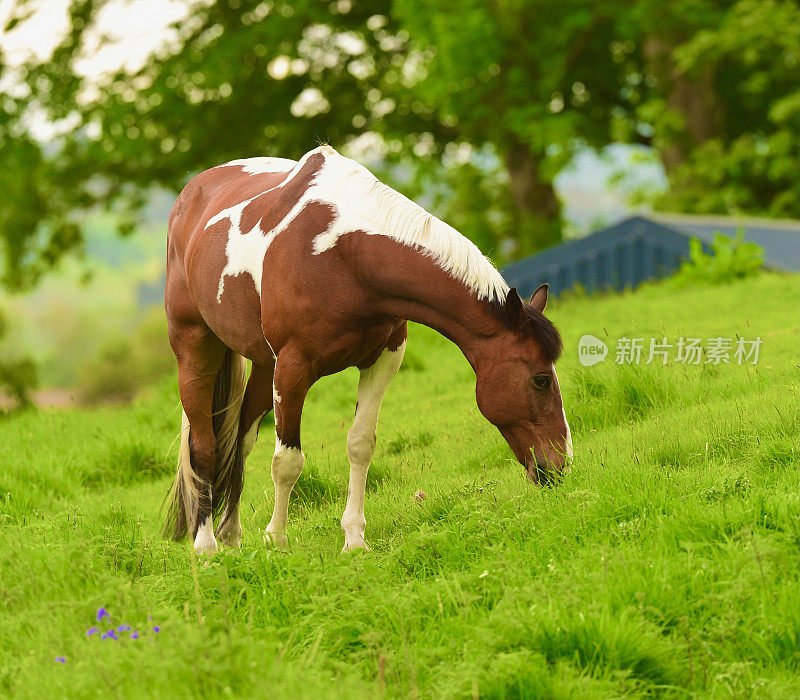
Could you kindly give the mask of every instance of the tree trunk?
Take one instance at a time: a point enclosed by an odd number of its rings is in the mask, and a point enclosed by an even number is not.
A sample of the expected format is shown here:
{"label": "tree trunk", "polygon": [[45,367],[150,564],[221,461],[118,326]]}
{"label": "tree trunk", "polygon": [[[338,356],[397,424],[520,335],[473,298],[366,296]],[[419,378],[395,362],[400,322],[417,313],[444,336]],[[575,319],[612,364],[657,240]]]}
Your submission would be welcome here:
{"label": "tree trunk", "polygon": [[558,200],[552,183],[542,181],[539,173],[540,159],[534,156],[526,144],[514,143],[507,152],[506,163],[512,196],[517,208],[526,214],[546,219],[557,219],[560,214],[560,204]]}
{"label": "tree trunk", "polygon": [[561,206],[552,183],[543,180],[540,173],[541,157],[534,154],[527,145],[514,141],[506,152],[506,164],[512,197],[518,212],[517,246],[514,255],[516,257],[527,255],[546,247],[556,244],[562,240],[561,221]]}
{"label": "tree trunk", "polygon": [[651,70],[659,82],[666,85],[666,104],[668,109],[677,113],[683,118],[685,133],[683,138],[678,138],[662,149],[662,160],[668,172],[686,160],[688,152],[694,147],[713,137],[719,131],[721,118],[719,104],[714,91],[714,65],[704,65],[696,75],[690,76],[678,70],[671,56],[674,46],[657,37],[649,37],[644,44],[643,51]]}

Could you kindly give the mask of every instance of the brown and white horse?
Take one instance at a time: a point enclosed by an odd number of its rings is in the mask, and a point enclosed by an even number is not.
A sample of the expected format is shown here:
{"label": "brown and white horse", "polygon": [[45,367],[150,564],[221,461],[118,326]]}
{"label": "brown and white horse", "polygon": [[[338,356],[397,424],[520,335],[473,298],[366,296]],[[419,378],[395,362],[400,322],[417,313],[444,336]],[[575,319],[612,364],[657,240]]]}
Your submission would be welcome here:
{"label": "brown and white horse", "polygon": [[[366,476],[376,443],[376,427],[383,395],[402,362],[408,319],[434,328],[458,345],[475,371],[477,404],[483,415],[498,428],[534,483],[561,472],[571,452],[571,440],[554,367],[563,343],[554,325],[543,316],[548,288],[543,284],[526,304],[472,242],[377,179],[366,168],[323,145],[295,161],[277,158],[255,158],[232,161],[196,175],[179,195],[169,218],[166,300],[170,342],[177,359],[183,418],[179,464],[166,526],[176,540],[189,532],[199,553],[217,550],[213,519],[220,518],[216,535],[223,544],[238,546],[241,536],[239,505],[246,457],[254,445],[262,417],[275,409],[276,445],[271,467],[275,490],[274,510],[265,537],[284,547],[289,497],[305,463],[300,440],[301,413],[308,390],[320,377],[354,366],[360,369],[355,418],[347,440],[350,473],[347,503],[341,522],[347,549],[366,547],[364,507]],[[245,381],[245,357],[253,361],[249,379]]]}

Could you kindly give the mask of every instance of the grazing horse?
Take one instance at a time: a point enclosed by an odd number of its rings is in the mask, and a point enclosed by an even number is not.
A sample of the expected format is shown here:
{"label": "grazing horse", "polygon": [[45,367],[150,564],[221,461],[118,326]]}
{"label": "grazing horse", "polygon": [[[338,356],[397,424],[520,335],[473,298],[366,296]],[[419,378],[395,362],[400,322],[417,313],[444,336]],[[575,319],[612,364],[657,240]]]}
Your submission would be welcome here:
{"label": "grazing horse", "polygon": [[[476,398],[481,413],[498,428],[531,480],[538,483],[562,471],[571,452],[571,441],[554,366],[563,345],[557,330],[544,315],[548,285],[541,286],[525,303],[472,242],[410,200],[377,180],[366,168],[324,145],[295,161],[273,157],[234,160],[201,173],[189,182],[177,199],[169,219],[165,306],[171,345],[177,359],[183,415],[178,473],[173,487],[166,529],[176,540],[190,532],[197,552],[216,552],[218,542],[237,547],[241,537],[239,505],[243,483],[244,462],[255,443],[260,420],[274,408],[276,443],[271,469],[275,490],[274,510],[265,535],[275,546],[285,546],[289,496],[305,464],[300,439],[301,412],[309,388],[320,378],[355,365],[360,371],[355,417],[347,442],[350,471],[347,504],[341,521],[346,549],[366,548],[364,506],[367,473],[376,443],[376,427],[383,397],[404,356],[407,319],[430,326],[458,345],[476,373]],[[245,379],[245,357],[253,362],[249,378]]]}

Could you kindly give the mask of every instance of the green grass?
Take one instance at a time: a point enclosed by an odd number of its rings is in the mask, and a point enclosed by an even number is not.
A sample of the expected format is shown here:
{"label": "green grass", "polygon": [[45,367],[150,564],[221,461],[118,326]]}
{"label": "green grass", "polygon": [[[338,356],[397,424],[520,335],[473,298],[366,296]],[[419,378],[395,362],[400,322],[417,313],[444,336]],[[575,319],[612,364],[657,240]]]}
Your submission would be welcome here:
{"label": "green grass", "polygon": [[[179,412],[173,384],[127,408],[26,413],[0,422],[0,696],[307,697],[611,697],[619,695],[797,697],[800,636],[797,337],[797,276],[766,275],[728,286],[673,291],[663,284],[619,296],[564,300],[551,308],[567,342],[559,373],[574,437],[575,467],[563,484],[550,490],[531,487],[500,437],[481,417],[474,403],[474,375],[455,347],[426,328],[412,327],[408,360],[385,399],[367,498],[369,554],[340,555],[343,538],[339,525],[347,484],[346,432],[354,410],[355,371],[320,381],[309,398],[303,424],[307,465],[290,508],[289,552],[272,552],[261,543],[273,500],[268,466],[274,442],[268,425],[249,460],[243,504],[244,546],[197,562],[189,546],[165,542],[158,535],[158,511],[172,472]],[[584,370],[577,363],[577,339],[586,332],[613,342],[619,336],[762,336],[761,362],[753,366],[620,368],[611,361]],[[118,622],[162,628],[136,641],[101,641],[84,635],[100,605]]]}

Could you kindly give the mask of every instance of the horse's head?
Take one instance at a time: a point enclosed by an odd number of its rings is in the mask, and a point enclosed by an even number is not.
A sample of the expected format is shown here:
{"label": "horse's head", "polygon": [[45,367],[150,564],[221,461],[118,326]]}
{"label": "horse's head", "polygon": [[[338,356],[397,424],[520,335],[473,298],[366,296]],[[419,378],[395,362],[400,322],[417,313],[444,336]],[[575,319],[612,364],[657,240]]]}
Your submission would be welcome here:
{"label": "horse's head", "polygon": [[517,458],[525,467],[529,478],[536,483],[551,480],[565,470],[572,455],[571,435],[564,411],[554,364],[561,352],[562,340],[556,328],[543,314],[547,301],[547,287],[546,283],[537,289],[528,303],[522,302],[515,289],[510,290],[502,310],[504,325],[510,329],[490,341],[490,348],[476,368],[477,379],[476,390],[478,407],[483,415],[498,428]]}

